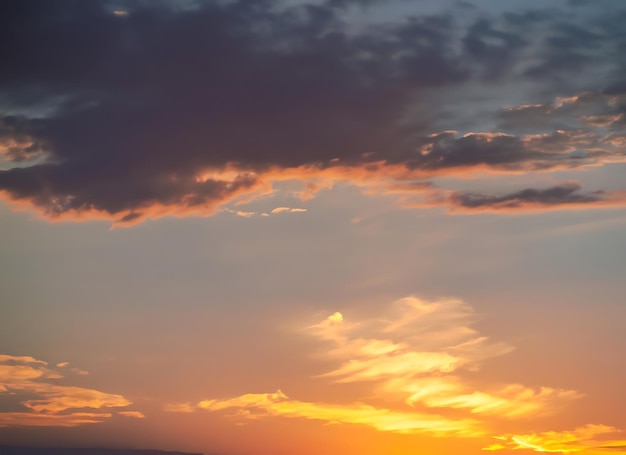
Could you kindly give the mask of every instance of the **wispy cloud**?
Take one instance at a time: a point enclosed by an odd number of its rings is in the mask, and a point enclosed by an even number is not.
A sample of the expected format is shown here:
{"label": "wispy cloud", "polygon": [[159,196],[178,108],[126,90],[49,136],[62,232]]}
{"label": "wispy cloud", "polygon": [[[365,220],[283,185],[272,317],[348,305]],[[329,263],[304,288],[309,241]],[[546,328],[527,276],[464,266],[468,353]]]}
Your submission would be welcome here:
{"label": "wispy cloud", "polygon": [[143,419],[145,416],[142,412],[138,411],[118,411],[117,414],[126,417]]}
{"label": "wispy cloud", "polygon": [[279,390],[275,393],[259,394],[247,394],[234,398],[222,400],[207,400],[199,402],[197,408],[212,411],[216,411],[233,408],[247,410],[243,415],[247,418],[254,418],[274,416],[319,420],[329,423],[344,423],[357,424],[369,426],[381,431],[404,433],[425,433],[436,436],[446,436],[455,435],[461,437],[475,437],[484,435],[484,431],[478,421],[471,419],[451,419],[432,414],[392,410],[359,403],[344,405],[325,403],[315,403],[289,399],[286,395]]}
{"label": "wispy cloud", "polygon": [[277,207],[268,212],[245,211],[241,210],[234,210],[230,208],[221,209],[225,212],[230,213],[234,215],[239,217],[250,218],[258,216],[264,217],[268,217],[274,215],[285,213],[303,213],[308,210],[305,208],[293,208],[283,206]]}
{"label": "wispy cloud", "polygon": [[[532,388],[516,383],[473,385],[472,374],[490,359],[509,353],[513,348],[505,343],[491,341],[472,327],[475,317],[471,307],[459,299],[423,300],[412,296],[393,302],[380,317],[352,320],[337,311],[321,322],[306,327],[307,333],[318,338],[324,346],[324,357],[338,364],[334,369],[318,375],[318,379],[338,383],[361,383],[369,385],[370,393],[359,402],[345,403],[306,402],[287,397],[283,392],[242,395],[234,398],[205,400],[197,403],[167,406],[169,411],[190,412],[195,408],[213,411],[235,408],[241,418],[258,418],[271,416],[298,417],[337,423],[355,423],[371,426],[381,431],[422,432],[435,435],[480,436],[488,433],[490,419],[533,418],[558,411],[562,404],[582,396],[579,392],[548,387]],[[372,400],[388,403],[388,407],[371,404]],[[450,410],[461,412],[460,417],[449,417]]]}
{"label": "wispy cloud", "polygon": [[581,185],[577,182],[570,181],[544,189],[529,188],[507,194],[489,194],[474,192],[453,192],[436,203],[446,204],[453,213],[474,213],[478,212],[505,213],[521,213],[545,211],[559,209],[580,209],[622,207],[626,206],[626,191],[605,191],[581,192]]}
{"label": "wispy cloud", "polygon": [[447,299],[432,302],[410,297],[394,302],[388,318],[361,321],[352,325],[346,324],[342,315],[337,313],[309,329],[318,337],[334,342],[335,348],[329,351],[330,356],[342,362],[337,368],[322,375],[337,382],[371,382],[379,395],[387,396],[404,396],[405,402],[413,407],[418,404],[431,408],[446,408],[467,409],[473,414],[489,414],[507,417],[535,416],[553,411],[559,401],[581,397],[577,392],[546,387],[536,390],[517,384],[508,384],[488,387],[488,391],[474,390],[459,373],[478,369],[482,363],[491,358],[509,353],[513,348],[507,344],[492,342],[471,327],[474,318],[472,308],[461,300]]}
{"label": "wispy cloud", "polygon": [[304,208],[293,208],[281,206],[282,207],[277,207],[271,210],[270,212],[271,214],[286,213],[302,213],[308,211]]}
{"label": "wispy cloud", "polygon": [[[73,426],[89,423],[98,423],[111,417],[110,409],[127,407],[132,404],[128,399],[121,395],[107,393],[92,389],[59,384],[63,376],[59,371],[49,368],[47,363],[29,356],[0,355],[0,393],[18,397],[22,410],[0,412],[0,426]],[[139,417],[139,411],[121,411],[132,417]],[[66,368],[70,362],[59,362],[57,368]],[[86,373],[79,369],[73,369],[78,374]]]}

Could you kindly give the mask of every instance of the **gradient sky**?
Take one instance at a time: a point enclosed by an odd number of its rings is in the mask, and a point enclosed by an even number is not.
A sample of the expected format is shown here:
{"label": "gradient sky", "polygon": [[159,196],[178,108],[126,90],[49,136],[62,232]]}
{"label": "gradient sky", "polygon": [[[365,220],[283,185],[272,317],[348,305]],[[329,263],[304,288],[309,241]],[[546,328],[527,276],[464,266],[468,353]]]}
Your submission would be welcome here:
{"label": "gradient sky", "polygon": [[626,4],[621,0],[386,0],[5,0],[0,3],[0,255],[0,444],[185,450],[217,455],[432,455],[497,453],[626,454],[626,31]]}

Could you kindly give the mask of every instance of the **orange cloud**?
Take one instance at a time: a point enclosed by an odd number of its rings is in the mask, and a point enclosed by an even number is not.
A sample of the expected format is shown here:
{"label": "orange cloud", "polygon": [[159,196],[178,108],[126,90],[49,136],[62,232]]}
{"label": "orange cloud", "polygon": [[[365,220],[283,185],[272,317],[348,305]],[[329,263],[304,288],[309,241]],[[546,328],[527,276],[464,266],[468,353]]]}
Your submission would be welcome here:
{"label": "orange cloud", "polygon": [[0,412],[0,427],[29,426],[52,427],[73,427],[85,424],[101,423],[112,416],[110,413],[86,413],[78,412],[70,414],[53,414],[39,413],[17,412]]}
{"label": "orange cloud", "polygon": [[[111,417],[110,413],[100,411],[109,408],[123,408],[132,404],[129,400],[120,395],[112,394],[86,388],[63,385],[53,382],[63,377],[59,372],[49,369],[46,362],[27,356],[20,356],[0,355],[0,392],[19,396],[23,394],[25,398],[20,403],[24,408],[31,411],[5,412],[0,412],[0,426],[74,426],[86,423],[97,423]],[[62,368],[67,366],[69,362],[62,362],[56,365]],[[86,413],[84,409],[97,410]],[[127,411],[136,416],[137,411]],[[79,369],[78,374],[83,372]]]}

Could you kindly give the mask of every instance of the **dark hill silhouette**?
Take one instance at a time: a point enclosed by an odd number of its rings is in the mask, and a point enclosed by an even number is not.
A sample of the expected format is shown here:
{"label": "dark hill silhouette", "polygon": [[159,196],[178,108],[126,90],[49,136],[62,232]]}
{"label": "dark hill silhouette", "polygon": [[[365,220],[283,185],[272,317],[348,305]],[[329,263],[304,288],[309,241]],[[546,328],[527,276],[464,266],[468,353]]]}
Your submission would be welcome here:
{"label": "dark hill silhouette", "polygon": [[169,451],[151,450],[113,449],[91,448],[56,448],[10,447],[0,446],[0,455],[204,455],[200,453],[192,453]]}

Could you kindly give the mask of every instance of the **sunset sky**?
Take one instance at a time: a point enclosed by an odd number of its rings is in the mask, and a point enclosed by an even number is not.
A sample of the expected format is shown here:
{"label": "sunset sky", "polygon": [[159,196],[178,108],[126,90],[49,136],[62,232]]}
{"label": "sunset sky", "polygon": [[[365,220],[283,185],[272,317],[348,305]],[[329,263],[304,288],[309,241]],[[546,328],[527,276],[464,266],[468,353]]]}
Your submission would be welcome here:
{"label": "sunset sky", "polygon": [[612,0],[3,0],[0,4],[0,296],[0,445],[132,448],[193,451],[211,455],[331,455],[626,454],[626,1]]}

